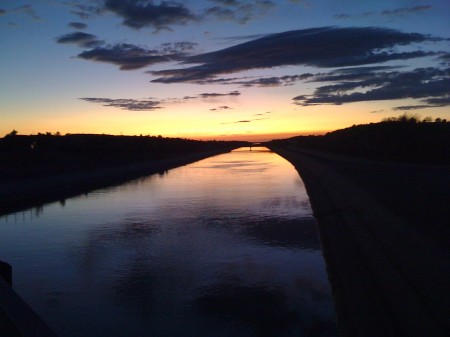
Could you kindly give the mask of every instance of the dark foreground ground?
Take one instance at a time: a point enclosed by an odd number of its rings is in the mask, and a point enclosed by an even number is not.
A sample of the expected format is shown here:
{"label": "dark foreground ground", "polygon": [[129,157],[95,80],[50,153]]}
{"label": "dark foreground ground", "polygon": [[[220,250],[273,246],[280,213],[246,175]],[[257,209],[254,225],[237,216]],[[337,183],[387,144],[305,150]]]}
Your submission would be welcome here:
{"label": "dark foreground ground", "polygon": [[450,206],[450,167],[374,161],[321,153],[297,148],[288,150],[285,142],[284,147],[272,148],[296,167],[305,183],[320,230],[324,254],[335,299],[339,330],[342,336],[450,336]]}
{"label": "dark foreground ground", "polygon": [[117,184],[144,175],[163,172],[169,169],[195,161],[245,145],[245,142],[231,142],[199,141],[183,139],[144,136],[74,135],[59,136],[46,134],[28,136],[10,135],[0,139],[0,215],[49,202],[61,200],[99,188]]}

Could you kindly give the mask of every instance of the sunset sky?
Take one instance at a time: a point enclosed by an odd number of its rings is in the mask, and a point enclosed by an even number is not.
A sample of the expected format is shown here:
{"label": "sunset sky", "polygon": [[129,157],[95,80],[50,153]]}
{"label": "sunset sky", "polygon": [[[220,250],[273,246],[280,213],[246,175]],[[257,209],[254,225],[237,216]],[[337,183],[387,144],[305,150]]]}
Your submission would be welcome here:
{"label": "sunset sky", "polygon": [[329,131],[357,124],[373,122],[408,112],[420,115],[450,119],[450,1],[364,0],[208,0],[184,1],[107,0],[0,0],[0,138],[14,129],[21,134],[35,134],[39,132],[130,134],[157,135],[195,139],[237,139],[258,141]]}

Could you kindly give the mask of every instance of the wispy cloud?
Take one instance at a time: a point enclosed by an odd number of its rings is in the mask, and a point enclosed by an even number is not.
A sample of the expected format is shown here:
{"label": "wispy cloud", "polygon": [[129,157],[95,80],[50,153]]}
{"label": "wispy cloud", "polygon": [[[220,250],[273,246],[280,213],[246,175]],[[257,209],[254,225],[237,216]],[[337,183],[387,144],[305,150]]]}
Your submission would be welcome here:
{"label": "wispy cloud", "polygon": [[82,32],[75,32],[60,36],[55,39],[57,43],[66,44],[71,43],[86,48],[93,48],[84,51],[77,55],[78,58],[92,61],[108,63],[116,65],[122,70],[131,70],[143,68],[147,66],[159,63],[181,60],[189,54],[196,47],[196,43],[186,41],[165,43],[153,49],[148,49],[143,47],[128,43],[108,44],[104,41],[99,39],[94,35]]}
{"label": "wispy cloud", "polygon": [[259,118],[244,120],[235,121],[231,122],[227,122],[219,123],[223,125],[229,124],[233,124],[250,123],[256,121],[265,120],[263,119],[268,119],[268,117],[264,118]]}
{"label": "wispy cloud", "polygon": [[83,30],[87,28],[87,24],[79,22],[70,22],[68,25],[68,27],[80,30]]}
{"label": "wispy cloud", "polygon": [[430,105],[424,104],[420,105],[418,105],[402,106],[395,107],[391,110],[398,111],[405,111],[421,109],[428,108],[430,107]]}
{"label": "wispy cloud", "polygon": [[430,5],[417,5],[419,6],[409,7],[398,8],[391,10],[385,10],[381,11],[381,15],[394,16],[404,16],[408,14],[426,11],[431,9],[433,7]]}
{"label": "wispy cloud", "polygon": [[115,64],[122,70],[131,70],[143,68],[147,66],[159,63],[167,62],[179,59],[184,55],[184,51],[177,51],[175,47],[170,49],[147,49],[132,44],[124,43],[118,43],[120,44],[109,45],[102,47],[98,47],[82,52],[77,57],[87,60]]}
{"label": "wispy cloud", "polygon": [[[403,99],[407,98],[420,99],[429,107],[445,106],[450,104],[450,68],[444,69],[428,67],[430,68],[421,68],[410,71],[374,72],[361,72],[345,78],[338,72],[326,76],[326,78],[318,76],[317,81],[330,81],[336,83],[318,87],[312,95],[300,95],[294,98],[296,104],[304,106],[322,104],[332,104],[337,105],[354,102]],[[406,110],[405,106],[398,109]]]}
{"label": "wispy cloud", "polygon": [[95,35],[82,32],[75,32],[67,34],[58,37],[55,39],[57,43],[64,44],[74,44],[79,46],[80,47],[85,47],[90,48],[99,46],[105,43],[104,42],[104,41],[99,40]]}
{"label": "wispy cloud", "polygon": [[365,12],[360,14],[356,14],[341,13],[334,15],[335,18],[342,20],[367,18],[372,17],[377,17],[375,16],[381,17],[385,16],[390,17],[402,17],[413,14],[429,10],[433,7],[430,5],[419,5],[417,6],[396,8],[391,10],[385,9],[387,10],[375,11]]}
{"label": "wispy cloud", "polygon": [[198,95],[198,97],[203,98],[214,98],[226,96],[238,96],[242,94],[238,91],[231,91],[233,92],[223,93],[202,93]]}
{"label": "wispy cloud", "polygon": [[223,125],[228,124],[234,124],[245,123],[249,123],[253,120],[238,120],[240,121],[231,122],[227,122],[219,123]]}
{"label": "wispy cloud", "polygon": [[[80,99],[91,103],[95,103],[118,108],[125,110],[136,111],[150,111],[164,108],[165,105],[183,103],[196,99],[207,100],[219,98],[234,97],[241,95],[240,91],[233,91],[226,93],[203,93],[193,96],[186,96],[179,98],[174,97],[161,99],[152,98],[148,99],[128,99],[124,98],[118,99],[107,98],[85,97]],[[232,109],[231,107],[224,105],[214,108],[209,110],[214,111],[220,111]]]}
{"label": "wispy cloud", "polygon": [[220,111],[234,109],[228,106],[220,106],[216,108],[214,108],[208,109],[211,111]]}
{"label": "wispy cloud", "polygon": [[79,99],[92,103],[99,103],[103,105],[103,106],[107,106],[119,108],[126,110],[133,111],[150,111],[154,110],[161,109],[161,102],[156,100],[148,99],[144,100],[128,99],[120,99],[100,98],[86,97]]}
{"label": "wispy cloud", "polygon": [[[171,69],[151,72],[154,76],[160,76],[152,82],[167,83],[190,82],[198,83],[203,80],[214,80],[217,75],[235,73],[240,71],[291,65],[305,65],[319,67],[335,67],[354,66],[384,62],[394,60],[401,60],[431,55],[435,53],[418,50],[400,52],[391,50],[395,47],[436,40],[436,38],[421,34],[413,33],[404,33],[396,30],[372,27],[362,28],[347,28],[324,27],[291,31],[273,34],[214,52],[184,57],[182,64],[200,64],[195,66],[178,69]],[[266,79],[268,83],[275,79]]]}
{"label": "wispy cloud", "polygon": [[25,5],[8,10],[2,9],[0,9],[0,16],[14,14],[24,14],[30,18],[36,21],[41,21],[41,17],[37,14],[33,6],[29,4],[25,4]]}
{"label": "wispy cloud", "polygon": [[265,120],[270,118],[270,117],[266,115],[272,113],[270,112],[264,112],[266,113],[261,113],[253,114],[253,116],[258,116],[258,118],[254,118],[242,120],[235,121],[229,122],[225,122],[219,124],[236,124],[245,123],[249,123],[257,121]]}

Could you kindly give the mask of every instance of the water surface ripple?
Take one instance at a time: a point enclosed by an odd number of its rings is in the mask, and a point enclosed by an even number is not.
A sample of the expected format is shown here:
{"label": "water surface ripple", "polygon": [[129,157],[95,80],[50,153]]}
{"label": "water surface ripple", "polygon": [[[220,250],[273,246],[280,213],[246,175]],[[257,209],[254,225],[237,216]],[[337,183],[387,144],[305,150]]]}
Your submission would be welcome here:
{"label": "water surface ripple", "polygon": [[0,258],[14,265],[14,288],[61,337],[98,336],[336,336],[334,311],[316,226],[303,183],[294,169],[287,161],[265,148],[242,148],[229,153],[216,156],[173,170],[35,209],[0,217]]}

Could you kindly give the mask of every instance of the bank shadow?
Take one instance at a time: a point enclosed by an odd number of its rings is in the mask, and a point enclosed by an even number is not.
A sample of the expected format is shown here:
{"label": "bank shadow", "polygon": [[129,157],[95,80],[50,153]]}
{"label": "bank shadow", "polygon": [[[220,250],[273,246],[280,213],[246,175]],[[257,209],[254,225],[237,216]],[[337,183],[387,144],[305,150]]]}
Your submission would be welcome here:
{"label": "bank shadow", "polygon": [[251,335],[262,337],[285,336],[336,336],[336,329],[334,321],[315,315],[308,314],[303,307],[304,312],[292,306],[287,295],[279,288],[261,285],[244,285],[229,283],[220,283],[201,289],[201,294],[193,303],[195,309],[214,320],[225,322],[232,326],[238,327],[243,331],[252,331]]}

